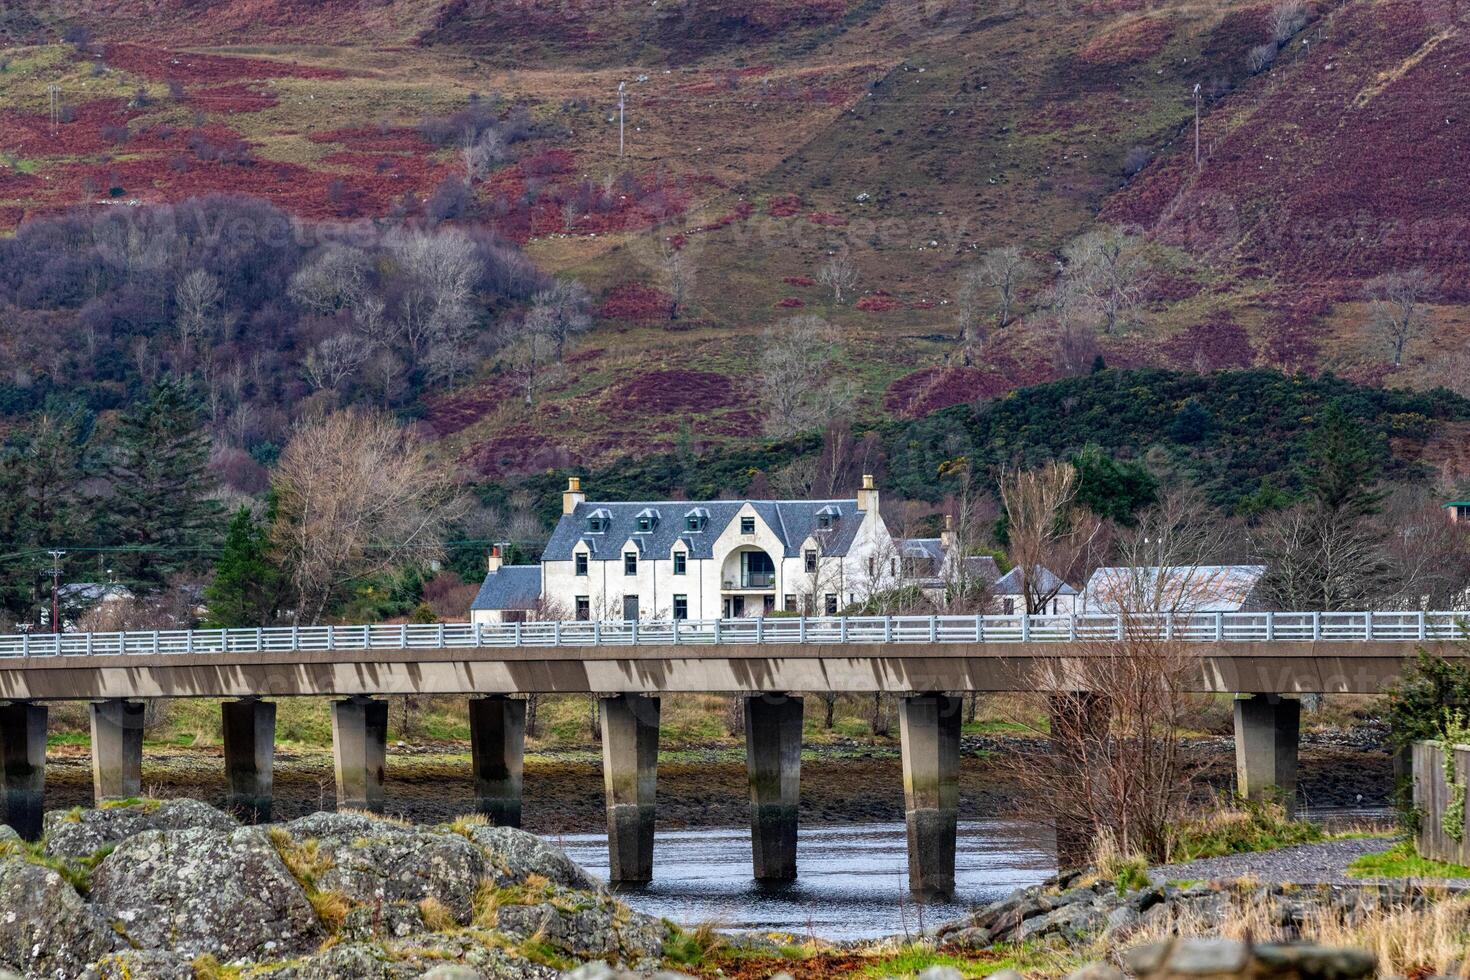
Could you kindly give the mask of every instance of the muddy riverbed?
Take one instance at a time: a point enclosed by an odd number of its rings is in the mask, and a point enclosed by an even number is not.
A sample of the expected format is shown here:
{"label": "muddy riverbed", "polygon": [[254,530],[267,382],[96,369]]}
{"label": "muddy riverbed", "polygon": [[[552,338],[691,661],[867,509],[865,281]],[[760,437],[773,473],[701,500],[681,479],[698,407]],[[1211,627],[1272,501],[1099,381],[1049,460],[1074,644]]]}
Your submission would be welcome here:
{"label": "muddy riverbed", "polygon": [[[901,763],[894,745],[867,748],[812,749],[804,757],[801,784],[801,819],[804,826],[901,822],[903,815]],[[739,751],[723,747],[684,749],[661,761],[658,773],[659,826],[664,829],[738,827],[748,822],[748,786]],[[593,745],[587,751],[526,758],[524,820],[527,829],[544,834],[592,833],[605,826],[601,767]],[[386,791],[388,812],[422,823],[442,821],[473,809],[473,789],[467,746],[446,745],[390,747]],[[1300,778],[1303,799],[1314,807],[1384,804],[1392,792],[1392,765],[1386,749],[1369,737],[1307,737],[1301,753]],[[1031,747],[1021,740],[967,738],[960,773],[960,820],[980,820],[1028,816],[1001,756]],[[160,797],[190,796],[218,806],[224,803],[225,786],[220,749],[149,748],[145,755],[143,778],[145,794]],[[330,752],[278,752],[275,767],[275,816],[286,820],[334,805],[334,779]],[[85,747],[59,746],[48,753],[47,808],[61,808],[92,803],[90,760]],[[1228,790],[1233,772],[1233,745],[1229,739],[1210,739],[1191,747],[1205,763],[1208,784]]]}

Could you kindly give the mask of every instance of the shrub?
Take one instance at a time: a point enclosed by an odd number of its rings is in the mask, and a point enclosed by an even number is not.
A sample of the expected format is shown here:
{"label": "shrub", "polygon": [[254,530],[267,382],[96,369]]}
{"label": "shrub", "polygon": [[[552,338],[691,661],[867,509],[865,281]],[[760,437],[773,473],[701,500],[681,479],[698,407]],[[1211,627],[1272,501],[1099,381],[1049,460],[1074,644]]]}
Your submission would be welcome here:
{"label": "shrub", "polygon": [[1253,74],[1260,74],[1272,65],[1278,53],[1278,47],[1273,41],[1252,47],[1247,55],[1246,61],[1248,70]]}

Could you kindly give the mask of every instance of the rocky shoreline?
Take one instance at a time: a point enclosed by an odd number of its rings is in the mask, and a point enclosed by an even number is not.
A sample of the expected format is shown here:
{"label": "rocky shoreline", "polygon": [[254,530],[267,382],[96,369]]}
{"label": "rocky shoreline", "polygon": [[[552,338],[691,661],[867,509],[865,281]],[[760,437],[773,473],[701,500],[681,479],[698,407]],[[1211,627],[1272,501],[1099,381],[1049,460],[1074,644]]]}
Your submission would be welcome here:
{"label": "rocky shoreline", "polygon": [[[809,827],[903,820],[902,766],[895,744],[808,747],[802,775],[801,821]],[[659,826],[668,829],[744,826],[749,814],[748,780],[742,753],[727,746],[684,747],[661,762],[658,774]],[[1387,806],[1393,782],[1391,759],[1375,729],[1355,729],[1344,733],[1310,734],[1303,738],[1299,781],[1303,798],[1313,807]],[[594,744],[586,751],[532,755],[526,760],[524,821],[527,830],[548,835],[601,831],[605,826],[603,776]],[[390,746],[386,791],[388,813],[420,823],[447,821],[472,808],[473,792],[467,745]],[[960,819],[968,820],[1025,815],[1024,804],[1004,768],[989,760],[1005,754],[1036,749],[1030,739],[966,736],[960,772]],[[152,797],[190,797],[223,807],[226,789],[220,750],[150,747],[144,759],[143,785]],[[275,764],[275,816],[291,819],[334,807],[334,780],[330,752],[281,752]],[[90,759],[81,747],[54,748],[48,756],[47,799],[49,807],[90,806],[92,799]],[[1234,771],[1233,741],[1225,737],[1192,741],[1189,749],[1203,762],[1202,792],[1231,789]]]}

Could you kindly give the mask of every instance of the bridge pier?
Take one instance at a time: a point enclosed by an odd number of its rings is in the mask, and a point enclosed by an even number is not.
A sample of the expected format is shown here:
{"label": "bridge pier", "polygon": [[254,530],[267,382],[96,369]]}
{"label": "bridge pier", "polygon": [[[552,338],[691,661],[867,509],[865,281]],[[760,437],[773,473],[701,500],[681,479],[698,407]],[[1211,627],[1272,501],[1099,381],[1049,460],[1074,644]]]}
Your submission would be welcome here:
{"label": "bridge pier", "polygon": [[527,704],[525,700],[496,695],[472,698],[468,702],[473,767],[477,809],[496,826],[520,827],[522,815],[524,742]]}
{"label": "bridge pier", "polygon": [[[1108,705],[1105,697],[1097,692],[1073,691],[1051,694],[1047,699],[1052,740],[1051,751],[1070,755],[1065,764],[1069,771],[1080,773],[1093,772],[1085,756],[1106,743],[1109,722]],[[1097,828],[1082,806],[1058,806],[1055,821],[1058,866],[1063,869],[1080,867],[1090,860]]]}
{"label": "bridge pier", "polygon": [[35,841],[41,837],[44,809],[45,756],[47,731],[47,707],[27,702],[10,702],[0,706],[0,784],[3,788],[4,821],[26,841]]}
{"label": "bridge pier", "polygon": [[751,800],[751,828],[754,878],[759,881],[791,881],[797,878],[797,839],[803,716],[803,698],[780,695],[760,695],[745,698],[746,741]]}
{"label": "bridge pier", "polygon": [[251,823],[265,823],[271,821],[273,800],[273,769],[276,704],[253,698],[221,702],[224,760],[228,784],[227,807]]}
{"label": "bridge pier", "polygon": [[135,798],[141,795],[141,763],[145,707],[143,703],[119,699],[91,702],[90,709],[90,728],[95,802],[100,803],[106,800]]}
{"label": "bridge pier", "polygon": [[609,881],[611,885],[647,883],[652,880],[657,760],[661,701],[656,697],[628,694],[601,698],[602,739],[609,840]]}
{"label": "bridge pier", "polygon": [[958,774],[962,705],[959,698],[934,693],[903,697],[899,706],[902,766],[904,782],[910,889],[916,895],[936,897],[954,894],[958,803]]}
{"label": "bridge pier", "polygon": [[337,803],[339,809],[357,809],[381,813],[385,800],[384,783],[388,718],[388,702],[363,696],[333,701],[331,708]]}
{"label": "bridge pier", "polygon": [[1300,700],[1279,695],[1258,693],[1240,696],[1234,701],[1234,718],[1238,792],[1241,797],[1256,801],[1279,801],[1290,815],[1294,815],[1296,799],[1300,717]]}

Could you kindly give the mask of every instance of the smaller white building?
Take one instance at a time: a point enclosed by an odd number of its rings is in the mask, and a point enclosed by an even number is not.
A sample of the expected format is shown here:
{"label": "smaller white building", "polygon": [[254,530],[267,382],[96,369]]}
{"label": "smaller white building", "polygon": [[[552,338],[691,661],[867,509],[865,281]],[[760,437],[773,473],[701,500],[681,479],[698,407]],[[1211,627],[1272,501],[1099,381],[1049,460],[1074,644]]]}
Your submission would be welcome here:
{"label": "smaller white building", "polygon": [[523,622],[532,620],[541,604],[541,569],[540,565],[518,566],[503,566],[499,548],[494,547],[487,562],[487,575],[471,607],[471,623],[484,624]]}
{"label": "smaller white building", "polygon": [[[1048,568],[1038,567],[1033,571],[1029,592],[1040,601],[1044,608],[1039,609],[1037,615],[1073,615],[1079,613],[1079,591]],[[1028,607],[1027,588],[1028,584],[1019,567],[1005,574],[992,587],[992,593],[999,612],[1006,615],[1024,614]]]}

